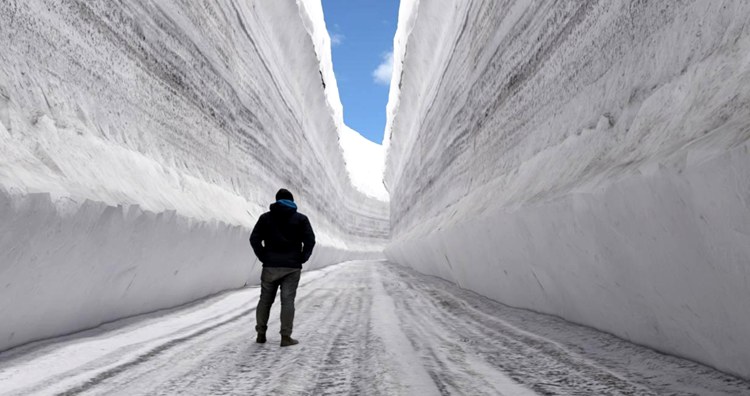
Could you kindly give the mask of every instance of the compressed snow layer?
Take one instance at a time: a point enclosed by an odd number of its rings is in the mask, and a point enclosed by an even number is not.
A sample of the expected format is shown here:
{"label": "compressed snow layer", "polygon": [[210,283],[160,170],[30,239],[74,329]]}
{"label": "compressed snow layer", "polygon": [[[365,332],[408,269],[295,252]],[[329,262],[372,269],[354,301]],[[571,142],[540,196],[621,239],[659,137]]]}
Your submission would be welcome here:
{"label": "compressed snow layer", "polygon": [[[339,143],[337,117],[327,102],[321,78],[321,63],[307,25],[325,26],[321,15],[309,17],[294,0],[271,1],[187,3],[170,1],[74,2],[35,0],[0,2],[0,150],[0,194],[4,206],[0,219],[2,252],[0,297],[3,322],[0,350],[33,339],[93,326],[101,321],[173,305],[246,282],[258,273],[247,238],[256,218],[268,208],[278,187],[289,188],[316,231],[318,246],[311,267],[378,253],[388,236],[388,204],[353,188]],[[126,294],[121,283],[135,279]]]}
{"label": "compressed snow layer", "polygon": [[412,30],[416,21],[419,0],[401,0],[399,6],[399,13],[397,27],[394,37],[393,50],[393,64],[391,76],[391,81],[389,89],[389,99],[386,108],[386,124],[384,132],[383,146],[387,153],[389,151],[393,122],[400,103],[400,92],[404,58],[406,54],[408,40]]}
{"label": "compressed snow layer", "polygon": [[478,1],[455,2],[450,8],[433,2],[420,2],[406,47],[397,112],[394,117],[385,178],[390,194],[393,243],[386,251],[388,257],[510,304],[555,314],[673,354],[680,354],[750,379],[750,349],[744,339],[750,330],[746,306],[750,306],[750,205],[750,157],[747,144],[750,128],[750,3],[741,2],[574,2]]}

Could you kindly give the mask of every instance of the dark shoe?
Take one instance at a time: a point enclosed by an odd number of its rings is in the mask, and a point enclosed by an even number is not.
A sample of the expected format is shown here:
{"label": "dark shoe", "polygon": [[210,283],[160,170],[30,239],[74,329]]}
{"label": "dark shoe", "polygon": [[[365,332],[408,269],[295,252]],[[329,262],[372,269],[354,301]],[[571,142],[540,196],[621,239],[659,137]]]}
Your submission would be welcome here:
{"label": "dark shoe", "polygon": [[282,336],[280,346],[283,347],[295,345],[299,343],[299,341],[294,339],[289,336]]}
{"label": "dark shoe", "polygon": [[265,343],[266,341],[266,337],[265,333],[258,333],[256,340],[257,343]]}

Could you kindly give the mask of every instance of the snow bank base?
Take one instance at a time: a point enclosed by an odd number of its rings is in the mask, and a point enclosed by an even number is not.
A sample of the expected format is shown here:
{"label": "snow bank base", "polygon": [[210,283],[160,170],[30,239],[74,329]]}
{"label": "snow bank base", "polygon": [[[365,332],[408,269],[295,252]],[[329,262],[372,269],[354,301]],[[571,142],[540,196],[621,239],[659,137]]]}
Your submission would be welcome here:
{"label": "snow bank base", "polygon": [[[111,320],[175,306],[225,290],[259,283],[261,265],[254,256],[248,242],[249,229],[216,221],[199,221],[179,215],[174,210],[157,213],[143,210],[137,206],[112,206],[89,200],[79,204],[72,201],[53,202],[47,192],[17,196],[0,190],[0,290],[0,351],[31,341],[90,328]],[[309,270],[352,259],[375,258],[378,254],[370,252],[353,252],[319,244],[305,269]]]}
{"label": "snow bank base", "polygon": [[750,332],[750,265],[750,144],[745,144],[692,166],[688,154],[686,166],[660,166],[622,179],[599,191],[587,193],[571,193],[552,202],[525,206],[513,211],[500,211],[417,238],[405,237],[385,251],[389,259],[455,282],[461,286],[511,305],[557,315],[669,353],[697,360],[746,378],[750,377],[750,344],[744,341]]}

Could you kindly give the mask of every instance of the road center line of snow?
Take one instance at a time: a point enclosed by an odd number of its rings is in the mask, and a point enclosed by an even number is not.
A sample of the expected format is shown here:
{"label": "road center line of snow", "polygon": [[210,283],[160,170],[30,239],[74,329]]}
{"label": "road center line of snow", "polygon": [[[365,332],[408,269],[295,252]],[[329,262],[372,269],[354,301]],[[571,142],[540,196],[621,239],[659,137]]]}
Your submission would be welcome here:
{"label": "road center line of snow", "polygon": [[401,329],[399,320],[393,300],[386,292],[383,286],[381,276],[378,272],[375,272],[373,286],[373,300],[371,312],[372,317],[377,319],[372,321],[374,330],[384,342],[385,352],[393,363],[391,370],[395,373],[400,373],[406,380],[404,384],[408,389],[407,394],[440,394],[437,388],[430,377],[406,336]]}

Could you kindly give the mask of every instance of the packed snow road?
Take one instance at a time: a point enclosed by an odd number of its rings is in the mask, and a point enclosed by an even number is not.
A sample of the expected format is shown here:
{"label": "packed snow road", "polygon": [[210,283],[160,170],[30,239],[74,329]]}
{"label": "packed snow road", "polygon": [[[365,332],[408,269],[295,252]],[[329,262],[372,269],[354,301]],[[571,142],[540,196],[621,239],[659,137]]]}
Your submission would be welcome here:
{"label": "packed snow road", "polygon": [[0,394],[242,395],[293,394],[326,395],[431,395],[435,394],[506,395],[750,395],[750,383],[685,360],[666,356],[599,332],[552,317],[508,307],[459,288],[447,282],[383,262],[351,262],[304,274],[298,293],[295,335],[302,343],[285,349],[278,346],[278,306],[275,305],[267,344],[254,343],[254,309],[260,291],[256,287],[225,293],[184,307],[118,321],[89,331],[26,346],[0,354]]}

